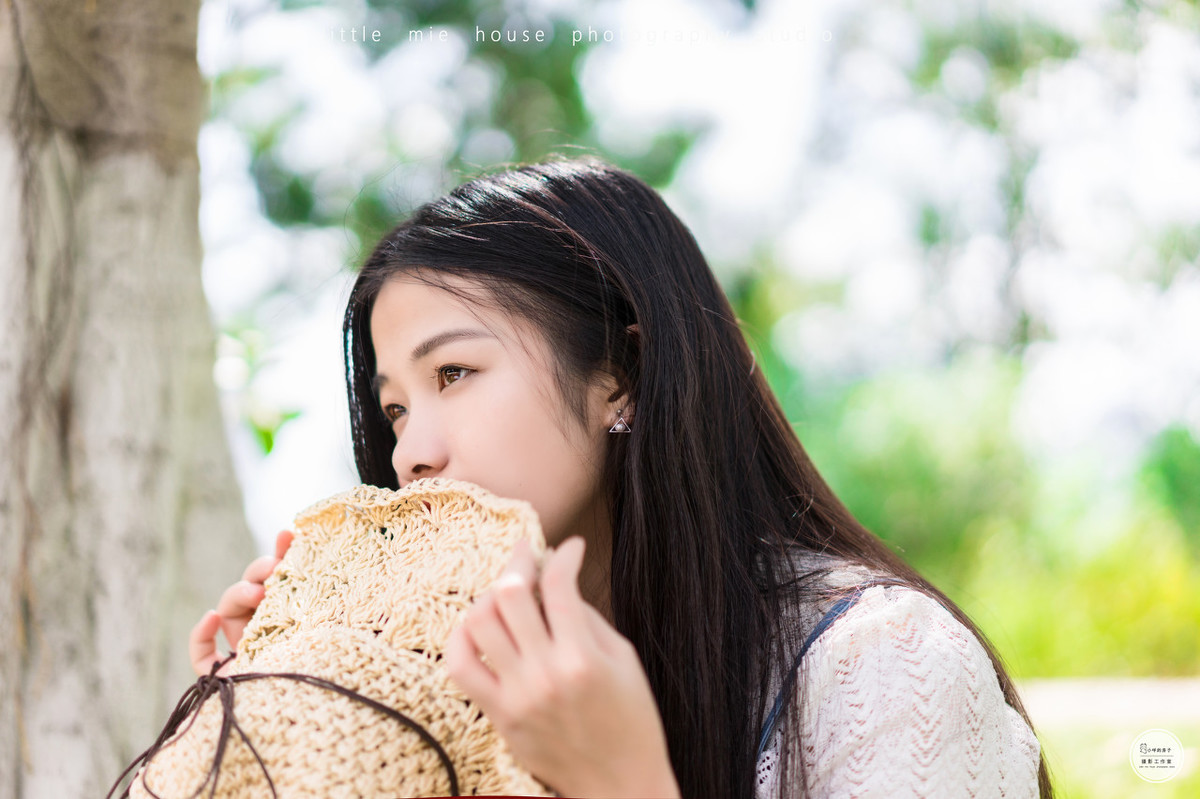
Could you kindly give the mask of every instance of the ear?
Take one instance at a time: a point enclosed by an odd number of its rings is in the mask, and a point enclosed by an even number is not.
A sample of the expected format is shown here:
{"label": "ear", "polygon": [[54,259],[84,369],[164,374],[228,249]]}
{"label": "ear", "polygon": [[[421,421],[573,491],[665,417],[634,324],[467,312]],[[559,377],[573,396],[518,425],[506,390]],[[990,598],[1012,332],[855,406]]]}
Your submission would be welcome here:
{"label": "ear", "polygon": [[630,400],[627,392],[622,391],[613,377],[607,375],[605,379],[603,399],[602,419],[609,429],[616,424],[619,418],[623,417],[627,424],[631,423],[635,412],[635,404]]}
{"label": "ear", "polygon": [[[617,393],[621,388],[614,383],[614,392],[609,396],[611,421],[609,427],[617,422],[619,416],[623,416],[627,424],[631,424],[635,413],[635,404],[629,399],[628,392]],[[632,347],[636,350],[640,348],[640,333],[638,324],[634,323],[626,327],[626,333],[630,338]]]}
{"label": "ear", "polygon": [[616,401],[610,404],[611,409],[609,415],[608,427],[610,428],[617,423],[619,418],[624,418],[626,424],[631,425],[636,414],[636,405],[628,400],[627,394],[622,394]]}
{"label": "ear", "polygon": [[[597,381],[594,385],[593,403],[593,413],[599,414],[598,418],[608,429],[617,423],[622,414],[627,424],[631,422],[634,414],[634,404],[630,401],[627,389],[622,383],[625,378],[621,371],[610,366],[597,374]],[[639,345],[638,339],[639,335],[637,323],[625,327],[626,332],[630,339],[631,346],[637,349]]]}

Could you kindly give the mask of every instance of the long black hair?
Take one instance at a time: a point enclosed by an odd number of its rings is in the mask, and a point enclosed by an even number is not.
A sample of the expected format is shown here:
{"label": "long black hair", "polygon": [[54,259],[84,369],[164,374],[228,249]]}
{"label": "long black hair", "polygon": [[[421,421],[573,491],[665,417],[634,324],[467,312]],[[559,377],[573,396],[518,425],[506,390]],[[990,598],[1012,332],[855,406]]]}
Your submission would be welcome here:
{"label": "long black hair", "polygon": [[[829,553],[878,570],[937,599],[979,637],[991,658],[1007,701],[1029,720],[996,652],[965,614],[861,525],[831,491],[810,460],[754,360],[727,299],[690,232],[650,187],[633,175],[591,156],[527,165],[476,178],[421,208],[381,239],[363,265],[348,302],[344,323],[347,383],[356,461],[363,483],[398,488],[390,458],[396,440],[371,388],[376,366],[370,331],[372,305],[385,281],[404,272],[454,291],[438,277],[450,274],[484,286],[488,301],[537,325],[556,355],[555,380],[567,407],[583,422],[585,389],[598,373],[614,376],[635,409],[631,435],[610,435],[604,468],[612,530],[611,602],[615,625],[637,648],[658,704],[682,795],[750,798],[754,793],[757,736],[764,713],[766,680],[797,651],[798,632],[783,621],[796,602],[811,601],[807,580],[774,568],[796,550]],[[785,755],[781,782],[803,785],[803,759]],[[1044,757],[1038,769],[1042,797],[1052,794]],[[792,693],[785,719],[799,719],[799,691]],[[785,723],[793,745],[799,740],[799,724]]]}

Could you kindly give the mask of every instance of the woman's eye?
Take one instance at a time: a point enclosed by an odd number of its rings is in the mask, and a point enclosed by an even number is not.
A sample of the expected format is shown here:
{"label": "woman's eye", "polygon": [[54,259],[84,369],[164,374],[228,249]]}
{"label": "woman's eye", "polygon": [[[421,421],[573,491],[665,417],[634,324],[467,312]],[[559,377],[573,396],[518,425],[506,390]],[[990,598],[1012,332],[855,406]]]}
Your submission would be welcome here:
{"label": "woman's eye", "polygon": [[[469,373],[475,370],[464,367],[445,365],[435,369],[433,377],[438,383],[439,391],[446,385],[458,382]],[[406,411],[403,406],[393,403],[382,406],[382,412],[389,423],[393,423],[401,417]]]}
{"label": "woman's eye", "polygon": [[[466,368],[451,365],[448,365],[437,368],[436,374],[439,378],[443,378],[445,383],[449,384],[460,381],[471,370]],[[459,373],[459,376],[455,379],[448,379],[447,375]],[[441,386],[441,379],[439,382],[439,389]]]}

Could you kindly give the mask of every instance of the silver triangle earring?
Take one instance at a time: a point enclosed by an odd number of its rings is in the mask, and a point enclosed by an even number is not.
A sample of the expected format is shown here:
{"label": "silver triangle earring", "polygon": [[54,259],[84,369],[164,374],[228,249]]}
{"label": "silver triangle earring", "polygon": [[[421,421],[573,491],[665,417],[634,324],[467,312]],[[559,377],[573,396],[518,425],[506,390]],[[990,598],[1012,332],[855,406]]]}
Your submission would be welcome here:
{"label": "silver triangle earring", "polygon": [[623,409],[618,409],[618,420],[609,431],[611,433],[629,433],[632,431],[623,416]]}

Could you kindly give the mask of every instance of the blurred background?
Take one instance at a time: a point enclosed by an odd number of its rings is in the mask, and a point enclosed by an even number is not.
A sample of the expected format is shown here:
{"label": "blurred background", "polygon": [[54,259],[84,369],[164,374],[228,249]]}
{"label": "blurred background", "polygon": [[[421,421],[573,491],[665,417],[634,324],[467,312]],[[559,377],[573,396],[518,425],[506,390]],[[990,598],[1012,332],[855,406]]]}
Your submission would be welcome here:
{"label": "blurred background", "polygon": [[[832,3],[621,1],[435,2],[204,0],[198,53],[212,106],[200,137],[205,290],[221,336],[215,372],[251,526],[263,552],[300,508],[355,483],[339,351],[341,315],[354,269],[380,236],[414,208],[486,169],[554,154],[595,153],[649,180],[692,229],[729,296],[759,361],[817,466],[856,515],[948,593],[982,626],[1022,685],[1063,796],[1199,796],[1200,688],[1200,613],[1200,6],[1194,0],[983,3],[937,0]],[[1129,745],[1147,727],[1168,727],[1185,746],[1184,773],[1162,786],[1141,782],[1128,765]]]}

